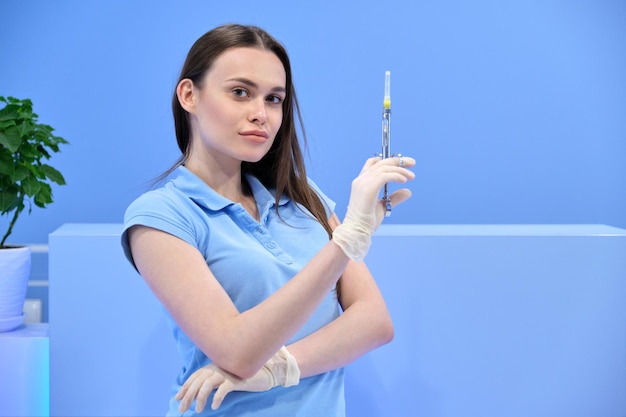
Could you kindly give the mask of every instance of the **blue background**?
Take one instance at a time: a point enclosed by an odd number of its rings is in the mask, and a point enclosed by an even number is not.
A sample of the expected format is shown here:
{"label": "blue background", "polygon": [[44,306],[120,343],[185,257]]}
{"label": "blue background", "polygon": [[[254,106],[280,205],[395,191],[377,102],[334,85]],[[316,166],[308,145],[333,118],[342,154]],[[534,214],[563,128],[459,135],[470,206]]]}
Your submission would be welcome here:
{"label": "blue background", "polygon": [[[425,0],[304,3],[293,1],[64,1],[0,0],[0,94],[33,99],[39,117],[72,143],[50,161],[66,176],[68,186],[54,188],[55,202],[45,210],[37,208],[18,222],[11,243],[47,243],[49,234],[65,223],[120,223],[126,206],[178,157],[170,113],[171,93],[187,50],[202,33],[219,24],[237,22],[261,25],[282,41],[290,53],[309,138],[309,173],[337,204],[340,217],[348,200],[350,183],[366,157],[379,150],[384,70],[392,71],[392,150],[417,158],[417,180],[410,184],[415,196],[385,221],[389,224],[510,223],[603,223],[626,228],[626,0]],[[381,282],[399,329],[426,327],[419,357],[406,340],[415,334],[399,330],[396,342],[371,353],[358,364],[368,370],[391,349],[400,349],[408,358],[423,357],[422,363],[395,361],[400,373],[411,363],[430,375],[418,374],[419,396],[408,390],[405,399],[418,401],[434,415],[468,403],[441,396],[450,393],[432,383],[451,384],[476,402],[507,397],[480,394],[483,385],[459,378],[459,368],[447,368],[450,349],[471,376],[475,363],[465,361],[468,343],[452,332],[466,324],[493,325],[492,333],[462,333],[479,354],[494,352],[484,348],[501,341],[502,328],[514,336],[515,327],[505,320],[512,316],[540,341],[554,321],[544,321],[543,312],[554,312],[571,324],[555,334],[581,338],[569,345],[572,351],[554,350],[572,376],[545,378],[545,369],[526,368],[527,375],[539,373],[527,386],[547,389],[538,394],[556,403],[560,394],[572,400],[566,405],[597,404],[624,410],[623,305],[615,288],[598,282],[596,269],[572,268],[571,274],[541,270],[543,263],[523,262],[518,281],[491,282],[476,268],[483,290],[468,286],[471,295],[529,294],[544,309],[529,308],[539,327],[515,303],[475,304],[484,308],[467,311],[457,300],[478,303],[458,290],[450,294],[448,283],[434,274],[406,281],[420,291],[408,291],[404,281]],[[596,255],[589,263],[602,272],[608,263],[596,262],[607,250],[572,252],[568,247],[527,245],[540,261],[545,253],[560,262]],[[429,256],[430,243],[406,267],[412,274],[415,260],[418,268],[460,268],[450,257]],[[507,276],[507,258],[471,245],[457,253],[469,262],[479,262],[476,252],[496,261],[494,276]],[[375,398],[355,395],[363,390],[390,393],[391,382],[382,388],[352,377],[348,394],[376,412]],[[110,299],[93,298],[92,285],[86,298],[72,297],[80,312],[111,314]],[[561,292],[576,272],[589,278],[589,289],[580,285],[580,297],[563,298]],[[376,249],[407,261],[403,241],[394,240],[390,246]],[[525,286],[546,279],[555,291],[534,293]],[[416,322],[410,312],[424,313],[437,309],[446,326],[424,314]],[[402,405],[382,395],[380,408]],[[614,391],[613,401],[586,401]],[[589,372],[579,379],[570,359]],[[494,386],[505,392],[509,385],[492,378]],[[534,364],[538,344],[525,356]],[[135,315],[137,306],[122,296],[122,300]],[[502,364],[520,364],[502,353]],[[513,343],[504,353],[519,354]],[[107,308],[86,308],[101,301]],[[522,267],[538,269],[524,276]],[[445,297],[432,297],[429,287]],[[579,414],[594,414],[579,406]],[[496,309],[507,306],[509,316]],[[582,313],[592,311],[595,322]],[[9,222],[2,217],[0,231]]]}
{"label": "blue background", "polygon": [[[309,173],[337,204],[340,218],[348,201],[350,184],[365,158],[379,150],[384,71],[392,72],[392,150],[417,158],[412,200],[396,210],[387,223],[600,223],[626,227],[626,4],[623,0],[381,1],[299,3],[292,1],[170,1],[60,1],[4,0],[0,2],[0,94],[32,99],[41,122],[55,126],[57,134],[72,142],[50,160],[66,177],[68,186],[54,188],[55,202],[44,210],[36,208],[18,222],[11,243],[47,243],[48,234],[66,222],[121,222],[126,206],[178,157],[170,113],[170,99],[178,73],[189,47],[201,34],[217,25],[230,22],[257,24],[267,29],[285,44],[291,57],[309,140]],[[9,222],[5,215],[0,221],[2,229]]]}

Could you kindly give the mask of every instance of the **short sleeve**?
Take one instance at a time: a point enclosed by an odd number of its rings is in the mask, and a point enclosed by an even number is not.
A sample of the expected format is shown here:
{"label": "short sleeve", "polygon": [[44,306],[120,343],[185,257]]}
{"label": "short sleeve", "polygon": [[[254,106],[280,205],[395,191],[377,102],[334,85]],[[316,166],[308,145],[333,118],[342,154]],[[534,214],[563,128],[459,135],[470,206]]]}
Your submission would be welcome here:
{"label": "short sleeve", "polygon": [[197,247],[193,224],[188,221],[189,216],[185,216],[181,210],[181,206],[174,201],[168,196],[156,190],[143,194],[130,204],[125,213],[121,242],[125,256],[136,269],[128,239],[128,232],[131,227],[138,225],[150,227],[167,233],[177,237],[185,241],[195,247]]}

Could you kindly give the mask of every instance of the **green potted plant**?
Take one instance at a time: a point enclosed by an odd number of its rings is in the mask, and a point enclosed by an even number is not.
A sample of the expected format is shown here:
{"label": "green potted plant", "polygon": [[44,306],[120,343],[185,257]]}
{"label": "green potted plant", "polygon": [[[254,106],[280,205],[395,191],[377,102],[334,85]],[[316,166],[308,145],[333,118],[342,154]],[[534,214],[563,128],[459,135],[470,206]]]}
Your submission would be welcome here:
{"label": "green potted plant", "polygon": [[52,153],[59,152],[59,145],[69,143],[64,139],[53,134],[54,129],[48,125],[39,123],[37,114],[33,112],[31,100],[0,96],[0,172],[0,216],[7,216],[9,220],[6,229],[0,231],[0,331],[10,331],[20,326],[23,321],[23,309],[31,268],[31,248],[23,245],[10,245],[6,243],[21,213],[28,207],[29,214],[33,205],[44,208],[53,201],[51,182],[64,186],[66,180],[59,171],[44,162],[49,159]]}

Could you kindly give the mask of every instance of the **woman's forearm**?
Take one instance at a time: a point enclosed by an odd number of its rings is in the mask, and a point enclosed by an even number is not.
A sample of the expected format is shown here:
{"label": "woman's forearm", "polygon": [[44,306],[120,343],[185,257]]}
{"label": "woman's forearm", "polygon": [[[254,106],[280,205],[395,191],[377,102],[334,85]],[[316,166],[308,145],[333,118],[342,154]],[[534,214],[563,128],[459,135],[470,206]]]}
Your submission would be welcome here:
{"label": "woman's forearm", "polygon": [[[300,272],[279,290],[262,303],[240,315],[240,319],[246,320],[247,336],[249,343],[239,343],[240,346],[247,346],[251,349],[264,352],[261,356],[269,357],[304,325],[318,307],[324,297],[332,290],[348,263],[347,259],[341,250],[333,242],[329,242]],[[255,365],[262,366],[264,361]]]}
{"label": "woman's forearm", "polygon": [[315,375],[345,366],[372,350],[391,341],[394,333],[392,321],[384,304],[375,305],[365,302],[357,302],[352,305],[337,319],[317,331],[287,347],[290,353],[296,357],[302,378]]}

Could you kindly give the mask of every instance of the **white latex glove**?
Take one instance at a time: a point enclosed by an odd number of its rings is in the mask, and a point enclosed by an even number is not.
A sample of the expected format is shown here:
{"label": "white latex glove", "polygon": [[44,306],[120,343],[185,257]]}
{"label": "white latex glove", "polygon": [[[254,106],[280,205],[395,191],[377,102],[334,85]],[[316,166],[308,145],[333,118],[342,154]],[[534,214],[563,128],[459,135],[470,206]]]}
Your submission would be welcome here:
{"label": "white latex glove", "polygon": [[199,413],[205,409],[206,402],[212,391],[216,389],[211,406],[214,411],[218,408],[227,394],[233,391],[261,392],[269,390],[279,385],[286,387],[298,385],[300,377],[300,371],[296,360],[284,346],[252,377],[247,379],[240,378],[212,364],[207,365],[193,373],[187,380],[176,395],[175,400],[180,401],[179,410],[183,414],[189,407],[195,398],[196,402],[195,411]]}
{"label": "white latex glove", "polygon": [[[350,258],[358,262],[362,260],[368,252],[371,242],[371,236],[381,224],[385,214],[385,202],[378,197],[381,189],[386,183],[405,183],[410,180],[414,179],[415,175],[408,168],[415,166],[415,159],[404,156],[382,159],[378,157],[368,158],[358,177],[352,181],[351,193],[346,215],[342,224],[333,231],[333,240],[344,252]],[[389,195],[393,208],[408,199],[412,195],[409,189],[401,189]]]}

